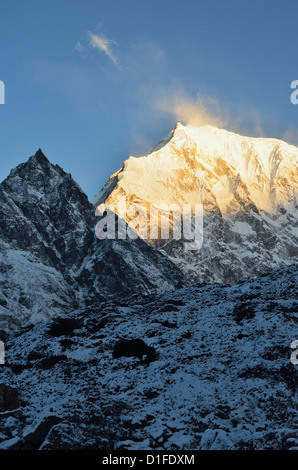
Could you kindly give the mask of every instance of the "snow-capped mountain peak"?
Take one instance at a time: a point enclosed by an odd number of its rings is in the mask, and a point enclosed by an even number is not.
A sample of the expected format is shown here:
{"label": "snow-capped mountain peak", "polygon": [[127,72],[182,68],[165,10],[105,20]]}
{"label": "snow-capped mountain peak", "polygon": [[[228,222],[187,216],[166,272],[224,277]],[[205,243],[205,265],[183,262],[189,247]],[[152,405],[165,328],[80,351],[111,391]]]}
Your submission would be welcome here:
{"label": "snow-capped mountain peak", "polygon": [[[157,144],[149,154],[139,158],[131,157],[125,161],[122,170],[113,175],[104,189],[91,201],[96,205],[106,199],[106,194],[111,188],[113,196],[123,191],[128,195],[133,193],[137,198],[155,203],[159,201],[167,203],[178,202],[204,202],[206,190],[214,196],[216,204],[222,212],[236,212],[239,208],[239,204],[235,204],[235,193],[240,192],[256,206],[258,210],[274,211],[278,205],[291,206],[296,201],[298,148],[276,139],[247,137],[210,126],[185,126],[178,122],[175,128],[167,137]],[[117,177],[117,190],[113,189]],[[112,202],[113,197],[109,197],[108,202]]]}
{"label": "snow-capped mountain peak", "polygon": [[[180,266],[187,260],[187,272],[197,256],[200,258],[200,265],[191,275],[193,280],[219,281],[224,280],[234,281],[240,278],[258,274],[291,263],[297,259],[297,232],[298,148],[277,139],[248,137],[210,126],[197,127],[178,123],[175,128],[146,155],[138,158],[132,157],[125,161],[122,169],[112,176],[103,188],[94,198],[92,202],[96,207],[102,204],[109,204],[117,210],[117,203],[119,196],[125,196],[127,205],[138,204],[149,210],[150,205],[165,205],[202,204],[204,209],[204,243],[200,254],[177,253],[176,241],[168,242],[163,247]],[[215,256],[221,266],[211,267],[210,256]],[[237,258],[235,269],[230,273],[231,260]],[[257,263],[256,258],[257,253],[261,256]]]}

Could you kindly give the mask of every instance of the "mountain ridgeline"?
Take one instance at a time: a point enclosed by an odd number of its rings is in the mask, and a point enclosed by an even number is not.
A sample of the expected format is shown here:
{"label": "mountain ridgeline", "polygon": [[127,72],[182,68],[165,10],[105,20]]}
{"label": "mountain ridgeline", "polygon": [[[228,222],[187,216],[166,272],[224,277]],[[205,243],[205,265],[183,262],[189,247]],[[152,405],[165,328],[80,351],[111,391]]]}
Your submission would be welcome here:
{"label": "mountain ridgeline", "polygon": [[[5,343],[5,363],[1,366],[0,401],[0,450],[68,450],[73,449],[132,450],[201,450],[298,449],[297,382],[296,346],[298,269],[297,264],[297,148],[275,139],[253,139],[211,127],[178,126],[145,157],[130,157],[91,202],[70,175],[57,165],[51,164],[41,150],[13,170],[0,185],[0,341]],[[139,237],[98,238],[98,228],[109,214],[100,210],[109,204],[115,207],[114,221],[116,230],[130,227],[136,229],[135,220],[117,213],[118,199],[124,196],[128,205],[136,205],[148,211],[152,207],[194,205],[203,205],[203,244],[199,250],[187,250],[183,238],[158,239]],[[154,221],[144,218],[149,227]]]}
{"label": "mountain ridgeline", "polygon": [[[85,305],[118,297],[167,291],[191,283],[234,283],[243,278],[251,278],[297,262],[298,257],[297,190],[297,148],[275,139],[259,139],[246,137],[208,126],[199,127],[187,126],[178,123],[175,129],[148,154],[139,158],[130,157],[119,171],[113,175],[91,202],[71,176],[60,167],[49,162],[40,149],[27,162],[16,167],[0,185],[0,287],[0,323],[2,329],[14,329],[27,322],[35,322],[66,313]],[[149,210],[151,205],[174,204],[179,206],[199,204],[203,205],[203,246],[194,252],[186,249],[183,239],[151,240],[142,238],[118,240],[97,238],[95,232],[97,221],[96,208],[104,204],[114,205],[116,214],[118,196],[125,196],[128,205],[136,203]],[[126,218],[126,223],[130,226],[131,220]]]}

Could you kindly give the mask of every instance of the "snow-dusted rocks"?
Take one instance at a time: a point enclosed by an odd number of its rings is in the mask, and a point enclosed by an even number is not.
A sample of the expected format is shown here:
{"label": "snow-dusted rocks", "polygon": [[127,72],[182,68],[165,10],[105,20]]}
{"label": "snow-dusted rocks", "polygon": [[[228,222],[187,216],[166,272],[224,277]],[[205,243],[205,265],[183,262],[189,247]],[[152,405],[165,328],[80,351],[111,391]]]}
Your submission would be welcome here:
{"label": "snow-dusted rocks", "polygon": [[[253,277],[280,267],[296,262],[298,258],[297,194],[298,184],[298,148],[275,139],[245,137],[220,129],[208,126],[197,127],[178,124],[175,129],[148,154],[139,158],[131,157],[124,162],[123,168],[114,174],[92,201],[95,206],[105,203],[117,207],[118,196],[126,197],[127,205],[139,204],[148,209],[150,205],[199,204],[203,204],[204,216],[202,249],[195,251],[186,250],[183,241],[171,239],[151,243],[158,246],[174,262],[182,269],[188,279],[194,282],[235,282],[241,278]],[[147,219],[148,226],[153,220]]]}
{"label": "snow-dusted rocks", "polygon": [[[24,414],[1,422],[0,449],[12,446],[48,449],[158,449],[162,450],[229,449],[297,449],[298,437],[297,388],[298,368],[290,362],[292,340],[297,338],[297,266],[290,266],[261,277],[230,285],[205,285],[199,284],[163,294],[142,295],[100,303],[69,314],[58,324],[52,320],[29,326],[11,334],[7,344],[6,365],[1,367],[1,381],[19,390],[19,404]],[[138,358],[128,356],[113,360],[113,346],[119,338],[141,338],[158,352],[159,356],[154,362],[141,364]],[[71,322],[75,329],[68,328]]]}

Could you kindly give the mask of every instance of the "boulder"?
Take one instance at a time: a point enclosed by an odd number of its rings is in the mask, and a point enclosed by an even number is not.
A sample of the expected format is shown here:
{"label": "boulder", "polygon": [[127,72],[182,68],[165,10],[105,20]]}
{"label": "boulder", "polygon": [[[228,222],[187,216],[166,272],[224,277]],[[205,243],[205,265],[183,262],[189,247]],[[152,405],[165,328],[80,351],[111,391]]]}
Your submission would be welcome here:
{"label": "boulder", "polygon": [[22,416],[23,413],[21,409],[17,409],[17,410],[2,412],[0,412],[0,421],[1,421],[10,417],[12,417],[16,418]]}
{"label": "boulder", "polygon": [[32,425],[28,426],[23,433],[24,447],[25,450],[38,450],[40,446],[41,446],[52,427],[58,423],[61,422],[61,418],[54,415],[50,415],[46,416],[43,416],[32,423]]}
{"label": "boulder", "polygon": [[1,382],[0,387],[0,412],[14,410],[18,408],[18,390],[15,388],[8,386]]}
{"label": "boulder", "polygon": [[7,440],[6,440],[0,443],[0,450],[21,450],[23,442],[22,439],[18,436]]}

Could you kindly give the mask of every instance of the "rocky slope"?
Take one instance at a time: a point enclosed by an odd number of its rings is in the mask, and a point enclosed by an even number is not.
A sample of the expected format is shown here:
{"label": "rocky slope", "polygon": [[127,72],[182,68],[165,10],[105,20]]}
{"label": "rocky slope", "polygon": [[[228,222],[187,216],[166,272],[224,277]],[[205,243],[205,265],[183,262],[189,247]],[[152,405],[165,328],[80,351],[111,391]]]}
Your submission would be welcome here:
{"label": "rocky slope", "polygon": [[70,311],[86,302],[115,295],[125,296],[134,292],[147,292],[170,289],[182,283],[182,275],[178,268],[165,257],[142,240],[98,240],[95,235],[95,226],[98,221],[94,209],[81,189],[74,180],[57,165],[52,165],[40,150],[25,163],[12,170],[9,176],[0,184],[0,288],[0,324],[2,329],[16,328],[25,322],[42,320],[61,313]]}
{"label": "rocky slope", "polygon": [[[195,285],[164,294],[136,295],[127,299],[105,301],[78,310],[62,318],[28,326],[6,338],[6,364],[0,367],[1,381],[19,391],[18,404],[14,394],[8,389],[7,409],[1,408],[0,449],[158,449],[162,450],[227,449],[298,449],[297,379],[298,367],[291,363],[291,342],[297,339],[298,306],[297,301],[297,266],[293,265],[255,279],[233,284]],[[142,363],[135,357],[112,359],[113,344],[120,338],[142,338],[157,350],[158,356],[154,362]]]}
{"label": "rocky slope", "polygon": [[[297,191],[298,187],[298,148],[274,139],[244,137],[224,130],[208,126],[197,127],[178,124],[175,129],[146,156],[138,158],[131,157],[124,163],[123,168],[114,174],[92,201],[96,207],[109,204],[117,209],[118,198],[125,196],[128,208],[136,204],[147,215],[147,239],[156,246],[178,265],[192,282],[235,282],[241,278],[252,277],[298,261],[298,252]],[[204,213],[203,222],[203,246],[194,251],[185,250],[185,241],[177,238],[150,240],[149,225],[157,224],[157,219],[150,217],[150,206],[161,207],[163,203],[169,207],[174,204],[181,208],[185,204],[202,204]],[[135,217],[128,214],[125,220],[131,224]]]}

